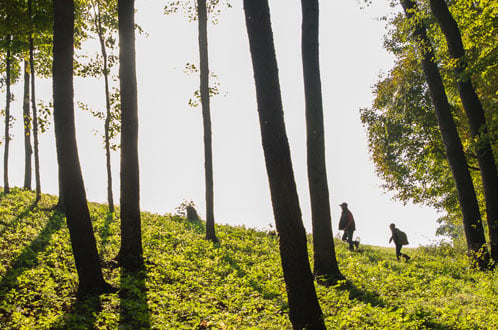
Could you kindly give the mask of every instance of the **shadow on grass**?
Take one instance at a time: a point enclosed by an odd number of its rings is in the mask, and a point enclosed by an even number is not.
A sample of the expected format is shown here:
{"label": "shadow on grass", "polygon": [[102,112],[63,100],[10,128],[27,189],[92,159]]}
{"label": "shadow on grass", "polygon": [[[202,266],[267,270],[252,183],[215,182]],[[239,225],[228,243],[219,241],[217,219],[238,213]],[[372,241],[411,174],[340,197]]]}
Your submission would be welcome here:
{"label": "shadow on grass", "polygon": [[134,271],[129,271],[122,267],[120,277],[120,288],[119,292],[120,304],[120,321],[119,319],[120,328],[127,329],[147,329],[151,328],[150,321],[150,313],[147,301],[147,292],[145,283],[147,277],[146,270]]}
{"label": "shadow on grass", "polygon": [[5,222],[3,220],[1,224],[4,226],[0,231],[0,238],[4,234],[7,229],[7,228],[17,226],[33,209],[37,206],[37,202],[36,201],[31,204],[31,205],[27,207],[18,215],[11,221],[9,222]]}
{"label": "shadow on grass", "polygon": [[386,307],[386,303],[384,299],[383,299],[376,293],[361,289],[356,286],[350,281],[346,281],[346,282],[338,287],[339,290],[349,291],[349,297],[350,301],[355,299],[375,307],[382,307],[382,308]]}
{"label": "shadow on grass", "polygon": [[38,235],[31,243],[29,246],[25,247],[19,256],[13,260],[10,267],[0,281],[0,301],[4,299],[7,293],[12,289],[18,287],[18,277],[26,271],[37,266],[37,258],[38,254],[43,252],[49,244],[51,236],[62,227],[63,222],[63,218],[59,213],[54,213],[49,219],[46,225]]}
{"label": "shadow on grass", "polygon": [[64,316],[64,324],[60,329],[94,329],[97,316],[102,311],[102,306],[100,296],[96,295],[88,295],[77,299],[74,304],[73,304],[69,313]]}
{"label": "shadow on grass", "polygon": [[[391,311],[397,311],[401,306],[394,305],[390,304],[380,297],[377,293],[371,292],[356,287],[351,281],[347,281],[338,287],[339,290],[349,291],[349,300],[358,300],[366,304],[369,304],[374,307],[387,308]],[[423,320],[423,326],[432,329],[447,329],[448,326],[441,324],[430,319],[433,317],[430,311],[420,310],[410,317]]]}

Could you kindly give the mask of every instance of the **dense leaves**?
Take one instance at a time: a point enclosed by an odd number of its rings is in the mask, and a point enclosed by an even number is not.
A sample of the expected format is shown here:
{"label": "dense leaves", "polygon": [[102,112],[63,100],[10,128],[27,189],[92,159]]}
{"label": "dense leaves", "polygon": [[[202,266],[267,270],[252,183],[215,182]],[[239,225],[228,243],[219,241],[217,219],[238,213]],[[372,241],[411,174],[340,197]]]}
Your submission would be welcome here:
{"label": "dense leaves", "polygon": [[[410,41],[410,29],[403,14],[399,13],[388,18],[389,31],[385,39],[385,48],[395,55],[396,61],[394,68],[388,73],[380,78],[373,90],[376,97],[370,108],[361,110],[362,121],[367,130],[370,151],[378,174],[384,181],[384,189],[396,192],[396,198],[402,201],[411,201],[432,206],[444,212],[440,220],[443,224],[439,232],[453,236],[462,231],[454,226],[461,224],[461,213],[458,207],[457,194],[445,156],[443,147],[425,80],[421,70],[417,46]],[[498,7],[489,1],[479,1],[457,0],[447,2],[462,34],[468,65],[463,74],[471,78],[485,111],[489,133],[487,137],[495,152],[495,159],[498,154],[497,85],[498,45],[496,41]],[[454,74],[455,60],[449,56],[445,38],[431,14],[428,2],[424,0],[416,2],[420,10],[415,14],[415,21],[422,21],[429,29],[429,35],[444,82],[448,97],[472,174],[481,209],[481,214],[485,216],[485,209],[481,178],[479,174],[476,153],[477,140],[472,138],[467,119],[462,107]]]}
{"label": "dense leaves", "polygon": [[[142,213],[146,271],[140,276],[134,276],[109,268],[104,269],[105,280],[121,288],[119,293],[75,301],[77,279],[67,230],[63,217],[49,209],[58,201],[55,197],[44,195],[38,206],[34,206],[34,193],[12,189],[12,194],[2,196],[0,203],[0,328],[73,328],[77,329],[137,328],[144,325],[165,329],[222,328],[289,328],[288,311],[278,249],[278,237],[243,227],[217,226],[217,234],[224,244],[218,247],[204,239],[204,222],[188,222],[184,217]],[[417,328],[490,329],[498,327],[498,282],[496,272],[481,272],[473,269],[462,251],[446,245],[413,249],[408,253],[413,257],[409,264],[397,262],[392,248],[365,247],[358,253],[349,252],[345,243],[337,241],[336,246],[340,268],[350,282],[333,287],[316,285],[327,328]],[[119,249],[119,222],[107,216],[106,205],[91,204],[90,208],[98,246],[104,263],[108,264]]]}

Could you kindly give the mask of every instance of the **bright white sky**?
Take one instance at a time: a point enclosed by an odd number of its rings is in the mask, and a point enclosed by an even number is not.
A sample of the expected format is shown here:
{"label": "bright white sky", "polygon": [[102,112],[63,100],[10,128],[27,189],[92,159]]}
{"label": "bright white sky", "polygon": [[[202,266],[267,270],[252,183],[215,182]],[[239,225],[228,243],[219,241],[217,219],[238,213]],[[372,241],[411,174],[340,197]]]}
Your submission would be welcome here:
{"label": "bright white sky", "polygon": [[[362,11],[356,1],[322,1],[320,21],[320,53],[322,88],[325,116],[327,164],[334,232],[336,236],[341,202],[348,202],[357,224],[356,236],[360,237],[362,243],[387,246],[390,235],[388,225],[392,222],[407,233],[412,246],[434,242],[438,215],[433,209],[391,201],[392,194],[383,192],[369,156],[365,131],[359,119],[359,109],[370,105],[373,98],[371,88],[379,73],[388,71],[394,60],[382,47],[385,24],[374,19],[392,10],[384,1]],[[163,16],[164,1],[138,0],[136,22],[148,33],[148,37],[137,35],[137,71],[139,92],[141,203],[142,210],[161,213],[173,213],[182,200],[194,200],[202,217],[205,213],[202,122],[200,109],[189,107],[187,103],[199,83],[197,75],[187,75],[182,71],[186,62],[198,63],[197,23],[188,23],[182,15]],[[254,84],[242,1],[232,1],[233,8],[225,10],[218,25],[210,25],[208,33],[210,70],[217,74],[223,94],[211,99],[213,143],[216,222],[263,229],[274,223],[260,137]],[[287,131],[305,228],[311,233],[310,207],[306,173],[304,104],[300,42],[301,12],[300,1],[271,0],[270,5]],[[77,131],[79,154],[89,201],[106,202],[105,156],[100,137],[91,132],[104,124],[77,109]],[[11,186],[23,186],[24,160],[21,117],[22,82],[13,89],[16,99],[11,110],[17,119],[14,125],[9,169]],[[58,194],[54,133],[52,128],[42,135],[40,145],[42,192]],[[102,110],[104,105],[103,81],[76,79],[75,84],[75,98]],[[113,164],[115,204],[119,202],[119,153],[113,153]],[[51,82],[38,80],[37,96],[47,103],[51,98]]]}

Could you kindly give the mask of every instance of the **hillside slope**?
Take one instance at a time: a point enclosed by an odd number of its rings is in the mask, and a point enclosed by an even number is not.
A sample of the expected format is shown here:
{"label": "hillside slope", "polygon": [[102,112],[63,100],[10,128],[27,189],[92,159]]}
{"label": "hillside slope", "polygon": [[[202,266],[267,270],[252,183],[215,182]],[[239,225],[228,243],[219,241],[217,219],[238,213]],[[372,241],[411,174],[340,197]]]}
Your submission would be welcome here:
{"label": "hillside slope", "polygon": [[[14,189],[10,195],[0,195],[0,329],[66,328],[137,329],[141,328],[174,329],[248,329],[289,329],[290,325],[276,237],[266,233],[242,227],[217,226],[217,234],[221,244],[216,246],[204,239],[203,223],[190,223],[178,216],[143,213],[143,239],[147,270],[138,276],[121,272],[119,268],[110,268],[111,260],[119,250],[119,218],[106,216],[106,205],[91,204],[90,208],[99,251],[103,260],[106,279],[121,290],[117,293],[75,301],[77,278],[64,217],[50,209],[57,201],[56,197],[44,195],[40,204],[35,206],[33,193]],[[413,259],[408,263],[396,261],[393,248],[363,246],[360,252],[350,253],[343,242],[335,242],[341,270],[349,281],[334,287],[316,285],[326,324],[329,329],[343,328],[356,329],[365,328],[416,329],[420,328],[481,329],[498,329],[498,287],[497,272],[480,272],[470,268],[466,257],[449,247],[416,248],[409,251]]]}

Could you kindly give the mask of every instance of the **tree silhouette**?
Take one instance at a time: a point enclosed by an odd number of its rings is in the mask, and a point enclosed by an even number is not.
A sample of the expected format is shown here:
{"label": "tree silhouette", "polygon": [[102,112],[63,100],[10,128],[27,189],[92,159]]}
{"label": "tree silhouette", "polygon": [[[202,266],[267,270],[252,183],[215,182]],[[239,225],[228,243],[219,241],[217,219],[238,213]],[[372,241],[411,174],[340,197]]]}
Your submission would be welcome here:
{"label": "tree silhouette", "polygon": [[290,311],[290,319],[295,329],[325,329],[321,311],[316,294],[308,258],[306,235],[302,220],[292,166],[289,146],[284,124],[282,104],[268,3],[264,0],[244,0],[245,16],[255,80],[258,109],[262,140],[276,226],[279,236],[280,252]]}
{"label": "tree silhouette", "polygon": [[474,89],[471,79],[465,75],[465,70],[467,66],[463,44],[457,22],[453,18],[444,0],[430,0],[430,4],[431,10],[437,21],[446,39],[450,57],[456,60],[454,70],[458,89],[463,106],[469,121],[472,136],[476,141],[476,156],[478,161],[483,184],[484,192],[486,203],[487,219],[491,249],[491,256],[495,262],[498,262],[498,176],[497,169],[491,146],[485,117],[483,108],[478,96]]}
{"label": "tree silhouette", "polygon": [[23,109],[23,116],[24,134],[25,156],[25,163],[24,188],[25,189],[31,190],[32,174],[32,154],[33,152],[31,142],[31,126],[30,103],[30,79],[29,64],[27,60],[24,60],[24,86]]}
{"label": "tree silhouette", "polygon": [[314,261],[314,275],[330,277],[333,282],[344,279],[344,277],[339,270],[336,258],[332,231],[328,184],[326,171],[323,112],[319,60],[319,48],[318,44],[319,28],[319,7],[318,0],[302,0],[302,53],[306,111],[307,150],[308,181],[311,201]]}
{"label": "tree silhouette", "polygon": [[120,175],[121,187],[120,204],[121,226],[121,246],[118,258],[120,265],[130,270],[138,269],[143,267],[143,252],[141,234],[141,218],[140,213],[138,141],[138,115],[135,46],[134,0],[118,0],[118,13],[120,60],[119,72],[120,76],[121,114],[121,171]]}
{"label": "tree silhouette", "polygon": [[53,84],[54,118],[57,153],[57,157],[60,170],[60,176],[64,199],[64,205],[74,258],[79,278],[78,295],[106,293],[114,290],[103,278],[97,248],[89,213],[79,160],[75,132],[73,90],[73,45],[74,23],[74,2],[70,0],[54,0],[53,4],[54,16],[53,32]]}
{"label": "tree silhouette", "polygon": [[[421,62],[422,66],[429,88],[431,98],[434,106],[443,141],[446,150],[446,154],[456,185],[460,207],[463,215],[463,221],[468,250],[473,252],[481,268],[486,268],[488,255],[486,248],[486,243],[480,214],[474,187],[469,171],[462,144],[455,125],[451,112],[442,80],[437,65],[434,61],[434,55],[430,41],[427,35],[425,26],[420,21],[416,21],[414,27],[413,36],[419,48],[422,57]],[[413,19],[417,11],[416,3],[412,0],[399,0],[409,21]]]}
{"label": "tree silhouette", "polygon": [[208,44],[207,37],[207,19],[206,0],[197,0],[198,8],[199,51],[200,57],[200,94],[202,109],[204,136],[205,173],[206,219],[206,239],[210,240],[214,242],[218,242],[215,232],[214,221],[214,195],[213,172],[212,138],[211,133],[210,99],[209,86]]}

